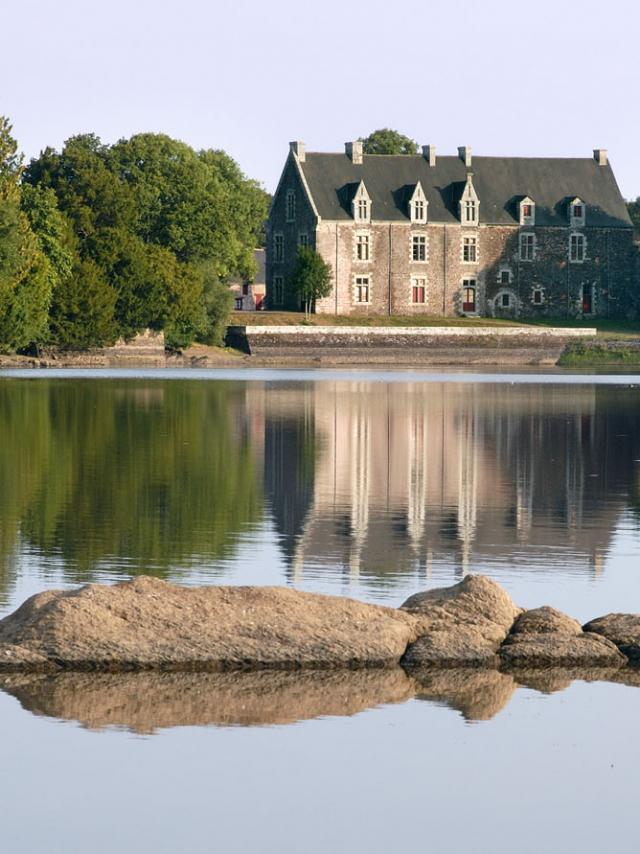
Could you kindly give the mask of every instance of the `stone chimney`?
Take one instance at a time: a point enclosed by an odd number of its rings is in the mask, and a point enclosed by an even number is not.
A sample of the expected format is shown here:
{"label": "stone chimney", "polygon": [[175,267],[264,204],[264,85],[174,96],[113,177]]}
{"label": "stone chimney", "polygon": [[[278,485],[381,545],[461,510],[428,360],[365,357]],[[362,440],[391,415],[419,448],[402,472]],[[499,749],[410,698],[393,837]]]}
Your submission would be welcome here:
{"label": "stone chimney", "polygon": [[458,154],[461,159],[464,163],[466,168],[470,168],[472,164],[472,150],[470,146],[463,146],[458,148]]}
{"label": "stone chimney", "polygon": [[597,149],[593,151],[594,158],[599,166],[604,166],[608,165],[608,153],[606,149]]}
{"label": "stone chimney", "polygon": [[305,143],[301,141],[293,141],[289,143],[290,147],[290,151],[297,156],[299,162],[305,162],[306,156]]}
{"label": "stone chimney", "polygon": [[435,145],[424,145],[422,148],[423,155],[427,162],[430,167],[436,167],[436,149]]}
{"label": "stone chimney", "polygon": [[363,160],[363,145],[362,141],[345,142],[345,154],[351,159],[354,164],[362,164]]}

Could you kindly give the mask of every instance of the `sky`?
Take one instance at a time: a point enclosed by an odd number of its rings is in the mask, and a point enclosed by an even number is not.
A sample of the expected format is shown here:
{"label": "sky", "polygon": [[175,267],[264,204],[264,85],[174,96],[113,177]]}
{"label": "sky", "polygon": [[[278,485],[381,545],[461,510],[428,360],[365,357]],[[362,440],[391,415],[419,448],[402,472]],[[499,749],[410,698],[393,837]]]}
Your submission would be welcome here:
{"label": "sky", "polygon": [[640,4],[635,0],[538,0],[534,4],[508,0],[422,0],[302,3],[288,0],[172,0],[18,0],[0,0],[3,37],[0,53],[0,115],[8,115],[22,151],[31,158],[47,145],[58,148],[74,133],[93,132],[109,143],[139,132],[164,132],[197,148],[222,148],[238,161],[244,172],[274,191],[291,139],[304,140],[311,151],[342,151],[344,142],[392,126],[423,144],[435,144],[439,154],[455,154],[459,145],[470,145],[476,155],[591,157],[593,148],[607,148],[624,197],[640,197],[640,119],[638,111]]}

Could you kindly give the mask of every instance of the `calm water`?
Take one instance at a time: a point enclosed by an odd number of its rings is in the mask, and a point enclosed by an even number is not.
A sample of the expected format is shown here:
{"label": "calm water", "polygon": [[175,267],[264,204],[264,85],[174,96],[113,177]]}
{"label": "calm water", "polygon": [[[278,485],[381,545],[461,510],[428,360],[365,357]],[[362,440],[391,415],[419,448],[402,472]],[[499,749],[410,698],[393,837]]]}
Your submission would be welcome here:
{"label": "calm water", "polygon": [[[59,372],[0,372],[0,615],[43,588],[153,574],[183,583],[282,584],[395,605],[417,590],[454,582],[470,571],[482,571],[504,584],[521,605],[553,604],[584,620],[611,610],[640,611],[640,377],[322,372]],[[634,819],[639,779],[636,739],[640,694],[636,685],[572,681],[559,674],[522,686],[500,675],[454,674],[447,680],[418,683],[401,673],[388,675],[197,677],[6,677],[0,680],[0,796],[4,848],[13,852],[387,852],[417,847],[436,852],[486,852],[527,851],[635,851]]]}

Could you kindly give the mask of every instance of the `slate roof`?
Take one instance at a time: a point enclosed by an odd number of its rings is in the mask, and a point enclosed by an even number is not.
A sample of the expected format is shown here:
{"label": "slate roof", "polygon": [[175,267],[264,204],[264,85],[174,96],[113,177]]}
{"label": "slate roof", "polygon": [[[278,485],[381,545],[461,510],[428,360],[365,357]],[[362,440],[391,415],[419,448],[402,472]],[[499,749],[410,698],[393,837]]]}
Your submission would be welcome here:
{"label": "slate roof", "polygon": [[[480,223],[501,225],[518,225],[518,202],[527,195],[536,203],[536,225],[567,226],[569,201],[578,196],[586,205],[586,226],[615,227],[633,227],[610,165],[599,166],[594,158],[531,158],[474,156],[472,163],[473,183],[480,201]],[[329,220],[352,220],[350,202],[359,183],[363,179],[372,201],[372,220],[377,221],[408,221],[407,200],[419,180],[428,201],[428,220],[432,223],[459,223],[458,203],[466,182],[466,167],[458,156],[439,156],[433,168],[423,156],[364,155],[362,165],[354,164],[346,154],[310,152],[300,165],[320,217]]]}

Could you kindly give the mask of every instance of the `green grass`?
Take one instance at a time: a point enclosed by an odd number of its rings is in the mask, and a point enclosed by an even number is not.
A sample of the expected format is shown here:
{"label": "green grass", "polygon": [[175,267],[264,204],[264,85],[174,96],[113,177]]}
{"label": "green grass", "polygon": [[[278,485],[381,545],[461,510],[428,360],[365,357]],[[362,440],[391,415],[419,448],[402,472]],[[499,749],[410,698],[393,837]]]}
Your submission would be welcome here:
{"label": "green grass", "polygon": [[609,341],[597,339],[597,341],[575,342],[568,344],[558,362],[559,366],[600,366],[604,365],[624,367],[631,367],[640,366],[640,347],[626,346],[618,340],[613,339]]}

